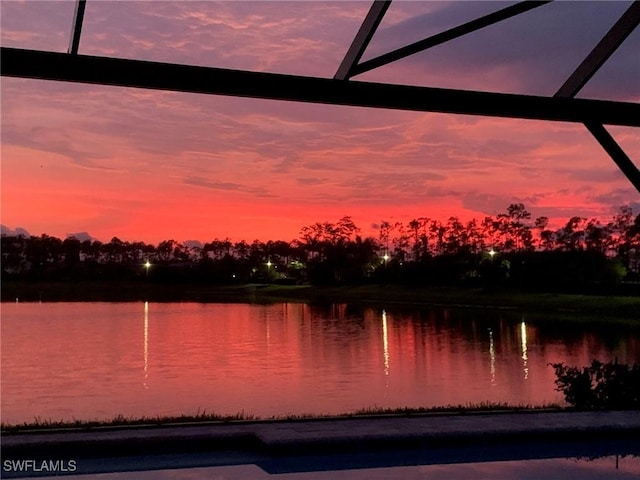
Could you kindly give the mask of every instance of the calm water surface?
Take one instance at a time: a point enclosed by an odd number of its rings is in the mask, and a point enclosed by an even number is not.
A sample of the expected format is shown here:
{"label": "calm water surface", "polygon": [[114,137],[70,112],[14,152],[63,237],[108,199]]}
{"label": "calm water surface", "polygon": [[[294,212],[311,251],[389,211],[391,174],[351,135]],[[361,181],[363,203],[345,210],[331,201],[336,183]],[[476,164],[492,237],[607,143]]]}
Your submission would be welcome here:
{"label": "calm water surface", "polygon": [[2,421],[11,423],[42,419],[107,419],[117,415],[140,416],[193,414],[200,411],[230,414],[241,412],[262,416],[314,413],[339,413],[367,407],[431,406],[486,402],[531,404],[562,401],[561,395],[554,390],[554,374],[549,361],[585,366],[593,359],[634,363],[640,359],[640,331],[598,327],[588,324],[534,324],[523,317],[503,312],[435,309],[405,310],[353,307],[347,305],[315,306],[291,303],[267,305],[239,304],[159,303],[3,303],[1,325]]}

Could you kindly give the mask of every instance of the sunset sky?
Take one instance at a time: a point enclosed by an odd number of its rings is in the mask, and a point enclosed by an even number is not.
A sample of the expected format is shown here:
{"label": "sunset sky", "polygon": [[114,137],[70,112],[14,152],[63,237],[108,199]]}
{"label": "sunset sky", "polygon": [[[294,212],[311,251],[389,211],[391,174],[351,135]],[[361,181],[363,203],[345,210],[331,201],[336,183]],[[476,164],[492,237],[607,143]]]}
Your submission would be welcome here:
{"label": "sunset sky", "polygon": [[[557,223],[573,215],[609,220],[620,205],[630,205],[640,214],[640,196],[583,125],[295,103],[9,78],[1,77],[1,222],[5,227],[61,237],[82,231],[104,242],[116,235],[123,240],[156,243],[164,239],[209,241],[214,238],[293,240],[303,226],[350,215],[365,235],[378,236],[373,226],[382,220],[406,222],[416,217],[478,219],[505,211],[510,203],[523,202],[535,217],[545,215]],[[88,0],[79,52],[85,54],[332,78],[372,3],[339,1],[123,2]],[[362,75],[355,80],[552,96],[627,8],[631,2],[562,2],[554,3]],[[364,60],[507,6],[506,2],[471,2],[393,1],[365,56]],[[68,47],[75,1],[1,1],[1,45],[64,52]],[[640,28],[636,30],[577,96],[581,97],[640,102]],[[640,158],[640,129],[607,127],[636,164]]]}

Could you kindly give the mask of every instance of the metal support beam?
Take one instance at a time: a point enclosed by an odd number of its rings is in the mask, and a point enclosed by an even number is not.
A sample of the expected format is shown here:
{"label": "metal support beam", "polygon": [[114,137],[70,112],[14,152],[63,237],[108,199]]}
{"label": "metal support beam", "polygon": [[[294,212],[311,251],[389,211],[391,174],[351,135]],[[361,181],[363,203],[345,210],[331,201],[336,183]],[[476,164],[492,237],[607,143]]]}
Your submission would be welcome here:
{"label": "metal support beam", "polygon": [[593,122],[586,122],[585,125],[591,133],[610,156],[640,194],[640,171],[608,132],[603,125]]}
{"label": "metal support beam", "polygon": [[[554,96],[558,98],[573,98],[588,81],[609,58],[628,36],[640,23],[640,2],[635,1],[614,25],[567,80]],[[585,126],[600,144],[636,189],[640,193],[640,171],[601,123],[595,122],[585,122]]]}
{"label": "metal support beam", "polygon": [[0,74],[5,76],[163,90],[339,105],[515,118],[583,123],[587,121],[615,125],[640,126],[640,104],[586,99],[559,98],[435,88],[351,81],[225,69],[134,60],[68,54],[1,47],[2,68]]}
{"label": "metal support beam", "polygon": [[440,33],[366,61],[352,68],[350,76],[354,76],[374,69],[454,39],[496,23],[544,5],[553,1],[531,1],[527,0],[505,8]]}
{"label": "metal support beam", "polygon": [[77,0],[74,16],[73,24],[68,52],[70,54],[76,55],[78,52],[82,28],[83,20],[86,4],[86,0]]}
{"label": "metal support beam", "polygon": [[340,80],[345,80],[351,76],[351,70],[360,60],[369,43],[386,12],[392,0],[375,0],[372,5],[344,58],[340,65],[334,78]]}
{"label": "metal support beam", "polygon": [[598,70],[624,41],[628,36],[640,23],[640,1],[635,1],[626,11],[572,74],[554,96],[560,97],[574,97],[587,82]]}

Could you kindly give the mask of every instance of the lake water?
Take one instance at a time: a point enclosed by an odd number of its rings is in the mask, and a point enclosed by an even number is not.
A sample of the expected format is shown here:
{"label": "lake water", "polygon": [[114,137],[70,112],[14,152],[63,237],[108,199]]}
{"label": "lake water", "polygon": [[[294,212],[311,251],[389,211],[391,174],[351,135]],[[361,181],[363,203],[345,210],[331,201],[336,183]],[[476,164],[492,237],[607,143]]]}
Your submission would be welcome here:
{"label": "lake water", "polygon": [[108,419],[117,415],[140,416],[194,414],[200,412],[231,414],[242,412],[263,417],[311,413],[324,414],[347,412],[366,407],[409,407],[490,402],[537,405],[550,402],[562,402],[562,395],[554,390],[554,373],[550,361],[583,366],[594,360],[634,363],[640,360],[640,331],[582,323],[534,322],[514,312],[482,310],[369,308],[341,304],[324,306],[290,303],[268,305],[201,303],[104,303],[3,303],[1,324],[2,422],[13,423],[40,419]]}

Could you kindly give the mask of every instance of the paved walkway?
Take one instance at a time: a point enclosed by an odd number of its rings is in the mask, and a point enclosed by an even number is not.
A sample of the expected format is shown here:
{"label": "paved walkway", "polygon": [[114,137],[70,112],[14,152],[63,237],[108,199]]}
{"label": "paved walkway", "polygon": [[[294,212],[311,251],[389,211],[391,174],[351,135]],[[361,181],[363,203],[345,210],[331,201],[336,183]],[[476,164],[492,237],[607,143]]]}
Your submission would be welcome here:
{"label": "paved walkway", "polygon": [[[93,471],[118,471],[151,469],[163,465],[182,466],[260,464],[264,469],[276,471],[289,461],[289,468],[313,469],[314,460],[322,465],[328,457],[349,456],[349,462],[376,463],[376,457],[403,451],[403,461],[417,461],[408,452],[436,452],[443,463],[459,457],[460,450],[483,449],[478,455],[486,455],[489,447],[509,448],[519,444],[537,445],[529,455],[553,456],[553,443],[575,444],[628,441],[637,449],[640,444],[640,411],[626,412],[536,412],[444,415],[363,417],[296,421],[284,421],[110,429],[94,429],[87,431],[27,433],[2,436],[2,459],[28,458],[37,459],[74,459]],[[117,458],[115,462],[104,459]]]}

